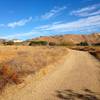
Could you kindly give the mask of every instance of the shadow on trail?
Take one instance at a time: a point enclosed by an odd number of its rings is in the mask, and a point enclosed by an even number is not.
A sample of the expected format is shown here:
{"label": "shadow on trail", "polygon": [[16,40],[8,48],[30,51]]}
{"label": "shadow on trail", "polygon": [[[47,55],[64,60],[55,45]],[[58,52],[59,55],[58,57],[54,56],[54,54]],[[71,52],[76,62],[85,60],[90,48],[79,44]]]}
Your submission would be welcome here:
{"label": "shadow on trail", "polygon": [[66,90],[56,91],[57,95],[57,97],[63,100],[100,100],[100,94],[92,91],[88,89],[84,89],[84,90],[81,91],[83,92],[76,92],[72,90]]}

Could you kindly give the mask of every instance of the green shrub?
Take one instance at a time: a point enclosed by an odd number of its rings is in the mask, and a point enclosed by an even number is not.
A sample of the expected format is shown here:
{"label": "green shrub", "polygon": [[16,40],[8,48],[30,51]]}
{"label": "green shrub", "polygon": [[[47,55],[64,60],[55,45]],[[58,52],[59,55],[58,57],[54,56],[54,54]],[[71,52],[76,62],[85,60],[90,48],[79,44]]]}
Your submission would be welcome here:
{"label": "green shrub", "polygon": [[14,45],[14,42],[12,41],[7,41],[9,42],[5,42],[4,45]]}
{"label": "green shrub", "polygon": [[92,44],[95,46],[100,46],[100,43],[94,43],[96,44]]}
{"label": "green shrub", "polygon": [[77,45],[81,46],[88,46],[88,44],[85,40],[85,42],[79,42],[81,43]]}
{"label": "green shrub", "polygon": [[46,41],[31,41],[29,45],[31,46],[34,45],[47,45],[49,43]]}

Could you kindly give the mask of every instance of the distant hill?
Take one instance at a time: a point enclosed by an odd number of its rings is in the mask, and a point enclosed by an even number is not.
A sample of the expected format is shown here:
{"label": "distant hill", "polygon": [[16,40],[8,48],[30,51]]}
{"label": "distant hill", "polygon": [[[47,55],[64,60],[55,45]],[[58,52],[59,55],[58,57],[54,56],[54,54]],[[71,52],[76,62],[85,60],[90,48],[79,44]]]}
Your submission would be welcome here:
{"label": "distant hill", "polygon": [[[68,34],[62,35],[48,36],[41,36],[37,38],[32,38],[32,39],[20,42],[20,45],[29,45],[31,41],[46,41],[46,42],[55,44],[60,45],[58,44],[65,45],[66,44],[71,45],[69,44],[73,45],[80,44],[82,42],[86,42],[91,45],[92,44],[99,44],[100,46],[100,33],[94,33],[90,34]],[[9,40],[1,39],[0,40],[0,45],[3,44],[3,43],[8,41]]]}
{"label": "distant hill", "polygon": [[0,45],[1,45],[8,40],[4,39],[0,39]]}
{"label": "distant hill", "polygon": [[78,34],[68,34],[62,35],[50,36],[46,36],[35,38],[34,38],[28,41],[43,41],[52,42],[58,44],[64,43],[73,44],[79,44],[81,42],[88,42],[90,44],[96,44],[100,43],[100,33],[94,33],[90,34],[87,35],[85,33],[84,35]]}

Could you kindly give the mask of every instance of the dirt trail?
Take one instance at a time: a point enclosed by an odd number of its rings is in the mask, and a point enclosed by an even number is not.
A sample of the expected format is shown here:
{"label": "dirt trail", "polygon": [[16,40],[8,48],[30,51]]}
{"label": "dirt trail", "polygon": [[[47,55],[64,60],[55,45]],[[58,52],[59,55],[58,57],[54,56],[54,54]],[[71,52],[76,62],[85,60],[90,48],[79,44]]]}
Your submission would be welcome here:
{"label": "dirt trail", "polygon": [[[15,87],[16,86],[8,88],[2,95],[0,98],[0,100],[61,100],[61,98],[57,97],[57,91],[65,90],[74,91],[74,90],[80,92],[85,89],[92,90],[92,91],[100,93],[100,64],[98,60],[97,60],[92,56],[89,53],[80,51],[69,50],[69,54],[64,57],[64,58],[60,63],[55,65],[54,71],[51,72],[47,74],[43,77],[36,81],[32,78],[34,77],[28,77],[29,83],[24,86],[25,85],[20,85]],[[86,100],[100,100],[98,99],[83,99]],[[82,100],[80,99],[74,99],[77,100]],[[65,100],[69,100],[71,99],[67,99]],[[23,88],[21,87],[23,86]]]}

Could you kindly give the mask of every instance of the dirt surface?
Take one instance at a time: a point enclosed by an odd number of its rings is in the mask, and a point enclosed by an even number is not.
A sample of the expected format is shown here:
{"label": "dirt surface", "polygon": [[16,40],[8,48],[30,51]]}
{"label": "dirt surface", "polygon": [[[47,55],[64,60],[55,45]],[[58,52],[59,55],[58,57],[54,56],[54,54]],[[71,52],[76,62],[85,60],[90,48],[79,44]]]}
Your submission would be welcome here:
{"label": "dirt surface", "polygon": [[53,65],[48,66],[47,68],[41,71],[37,75],[33,76],[32,75],[27,77],[25,82],[19,85],[9,86],[5,90],[0,97],[0,100],[63,100],[61,99],[70,100],[100,100],[100,65],[99,61],[92,56],[87,52],[71,50],[69,50],[69,53],[64,56],[59,62]]}

